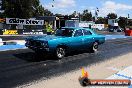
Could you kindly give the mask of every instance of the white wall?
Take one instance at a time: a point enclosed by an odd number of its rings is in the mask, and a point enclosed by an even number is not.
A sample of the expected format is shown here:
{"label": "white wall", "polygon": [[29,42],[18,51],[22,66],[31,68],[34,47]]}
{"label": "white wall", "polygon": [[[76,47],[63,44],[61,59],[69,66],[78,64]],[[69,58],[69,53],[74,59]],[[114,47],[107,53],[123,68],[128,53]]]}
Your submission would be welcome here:
{"label": "white wall", "polygon": [[108,24],[112,26],[118,26],[118,24],[117,19],[108,19]]}
{"label": "white wall", "polygon": [[94,24],[90,23],[79,23],[79,27],[89,27],[90,24],[92,26]]}
{"label": "white wall", "polygon": [[91,26],[91,28],[99,28],[97,29],[101,30],[105,28],[105,25],[103,24],[98,24],[86,23],[79,23],[79,27],[89,27],[90,24]]}

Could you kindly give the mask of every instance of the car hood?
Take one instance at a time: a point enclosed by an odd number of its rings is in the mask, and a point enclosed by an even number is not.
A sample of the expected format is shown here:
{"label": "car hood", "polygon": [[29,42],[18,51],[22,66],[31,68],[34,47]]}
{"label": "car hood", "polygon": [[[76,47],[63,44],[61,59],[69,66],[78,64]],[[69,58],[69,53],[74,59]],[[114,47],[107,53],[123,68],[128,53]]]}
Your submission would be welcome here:
{"label": "car hood", "polygon": [[47,41],[60,38],[65,38],[63,36],[59,36],[51,35],[43,35],[39,36],[31,36],[25,39],[28,40],[34,40]]}

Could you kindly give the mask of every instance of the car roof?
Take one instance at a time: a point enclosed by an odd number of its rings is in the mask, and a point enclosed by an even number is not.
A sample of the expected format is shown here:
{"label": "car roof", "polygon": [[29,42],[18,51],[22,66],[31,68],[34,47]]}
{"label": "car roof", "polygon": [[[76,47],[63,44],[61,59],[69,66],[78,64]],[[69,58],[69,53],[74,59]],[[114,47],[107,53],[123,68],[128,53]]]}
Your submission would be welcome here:
{"label": "car roof", "polygon": [[92,31],[92,34],[96,35],[96,31],[95,33],[92,29],[88,28],[78,27],[61,27],[64,28],[68,28],[72,30],[72,29],[76,30],[81,29],[85,29],[90,31],[91,33]]}
{"label": "car roof", "polygon": [[61,27],[63,28],[67,28],[77,30],[77,29],[81,29],[92,30],[88,28],[76,27]]}

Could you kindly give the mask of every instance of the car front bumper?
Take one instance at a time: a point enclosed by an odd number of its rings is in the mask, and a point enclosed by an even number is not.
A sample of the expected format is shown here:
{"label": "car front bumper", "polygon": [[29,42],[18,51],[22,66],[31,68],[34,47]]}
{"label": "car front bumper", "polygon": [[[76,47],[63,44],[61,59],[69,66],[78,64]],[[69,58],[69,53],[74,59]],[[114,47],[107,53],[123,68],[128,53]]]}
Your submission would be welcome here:
{"label": "car front bumper", "polygon": [[29,48],[30,49],[31,49],[35,51],[42,51],[49,52],[49,48],[48,47],[38,46],[34,46],[26,44],[24,45]]}

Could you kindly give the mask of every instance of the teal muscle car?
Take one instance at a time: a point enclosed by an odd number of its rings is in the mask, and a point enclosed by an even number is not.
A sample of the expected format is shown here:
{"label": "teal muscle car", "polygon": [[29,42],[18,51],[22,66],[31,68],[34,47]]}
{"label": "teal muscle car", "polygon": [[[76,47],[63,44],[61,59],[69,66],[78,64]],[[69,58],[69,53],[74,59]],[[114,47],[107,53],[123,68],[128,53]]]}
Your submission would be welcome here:
{"label": "teal muscle car", "polygon": [[98,45],[103,44],[105,41],[105,37],[101,35],[99,35],[94,32],[90,29],[86,28],[78,28],[66,27],[62,27],[64,28],[57,29],[54,34],[55,35],[49,35],[35,36],[26,38],[26,41],[25,46],[28,47],[28,48],[33,50],[37,53],[48,53],[46,52],[54,54],[56,57],[61,59],[62,58],[69,52],[71,51],[82,50],[88,50],[88,49],[93,52],[97,51],[98,47]]}

